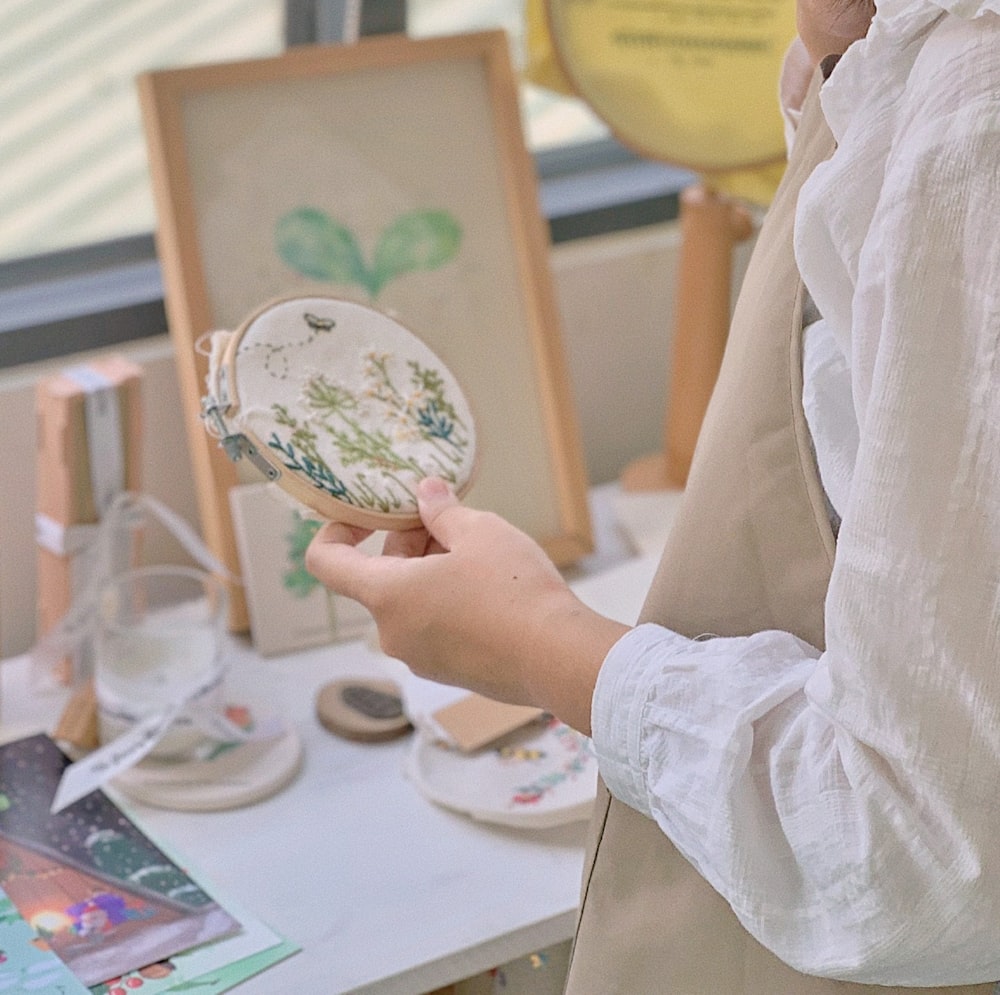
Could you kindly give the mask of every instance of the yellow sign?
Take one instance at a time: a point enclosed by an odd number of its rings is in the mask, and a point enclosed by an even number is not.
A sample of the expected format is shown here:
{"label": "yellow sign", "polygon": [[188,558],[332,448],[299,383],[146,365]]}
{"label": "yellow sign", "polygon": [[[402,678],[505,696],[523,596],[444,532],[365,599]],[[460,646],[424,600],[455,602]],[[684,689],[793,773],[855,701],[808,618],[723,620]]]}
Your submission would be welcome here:
{"label": "yellow sign", "polygon": [[[764,166],[766,176],[784,161],[785,152],[783,128],[778,102],[778,82],[783,55],[795,35],[795,0],[547,0],[548,27],[558,66],[563,77],[608,125],[622,142],[644,156],[678,165],[709,176]],[[542,25],[533,23],[536,49]]]}

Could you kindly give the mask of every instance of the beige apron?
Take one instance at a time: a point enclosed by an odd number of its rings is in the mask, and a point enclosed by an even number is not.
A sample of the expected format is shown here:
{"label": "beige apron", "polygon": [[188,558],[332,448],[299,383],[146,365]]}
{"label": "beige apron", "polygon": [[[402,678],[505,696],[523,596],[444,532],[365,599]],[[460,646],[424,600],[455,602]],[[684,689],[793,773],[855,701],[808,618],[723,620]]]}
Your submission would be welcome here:
{"label": "beige apron", "polygon": [[[790,166],[768,214],[743,284],[718,384],[704,423],[683,502],[641,616],[692,637],[705,633],[734,637],[768,629],[786,629],[821,649],[824,641],[823,605],[835,548],[801,405],[802,285],[792,253],[792,229],[797,191],[814,166],[831,154],[835,145],[818,105],[818,73],[808,97]],[[683,858],[653,821],[609,797],[602,785],[594,821],[579,924],[567,984],[568,995],[802,995],[925,992],[930,989],[890,988],[802,976],[779,960],[745,931],[728,905]],[[992,992],[991,983],[942,989],[954,995]]]}

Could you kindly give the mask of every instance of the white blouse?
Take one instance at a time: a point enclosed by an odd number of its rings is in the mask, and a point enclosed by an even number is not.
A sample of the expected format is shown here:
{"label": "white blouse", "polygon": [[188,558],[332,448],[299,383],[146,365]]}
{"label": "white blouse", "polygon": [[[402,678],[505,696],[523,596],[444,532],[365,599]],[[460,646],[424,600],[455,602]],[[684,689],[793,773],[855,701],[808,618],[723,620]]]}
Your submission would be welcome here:
{"label": "white blouse", "polygon": [[823,653],[785,632],[694,642],[655,624],[640,625],[621,639],[604,661],[593,700],[593,738],[603,776],[614,796],[653,818],[763,944],[801,972],[878,984],[941,985],[1000,980],[1000,0],[880,0],[868,37],[852,45],[821,92],[822,105],[839,147],[831,160],[816,169],[799,196],[795,248],[802,276],[824,318],[806,336],[805,404],[823,484],[842,525],[826,605],[826,649]]}

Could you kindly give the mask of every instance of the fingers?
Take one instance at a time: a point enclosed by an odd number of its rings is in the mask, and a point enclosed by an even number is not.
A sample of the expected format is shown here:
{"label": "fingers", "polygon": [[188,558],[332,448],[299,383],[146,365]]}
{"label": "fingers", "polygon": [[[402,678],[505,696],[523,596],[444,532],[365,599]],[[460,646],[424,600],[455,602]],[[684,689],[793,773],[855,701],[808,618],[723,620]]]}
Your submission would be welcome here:
{"label": "fingers", "polygon": [[425,528],[421,527],[414,529],[396,532],[389,532],[386,536],[382,552],[385,556],[405,558],[419,557],[425,555],[432,540]]}
{"label": "fingers", "polygon": [[304,561],[307,570],[330,590],[364,603],[365,592],[370,583],[371,557],[355,546],[371,534],[371,530],[331,522],[325,524],[315,535],[307,548]]}
{"label": "fingers", "polygon": [[421,519],[430,535],[445,549],[451,549],[451,540],[455,536],[458,524],[451,512],[462,507],[458,499],[447,483],[439,478],[429,477],[421,480],[417,487],[418,507]]}
{"label": "fingers", "polygon": [[383,548],[383,555],[402,558],[422,557],[430,553],[443,552],[446,547],[431,531],[430,524],[434,523],[438,530],[442,529],[440,516],[449,508],[460,506],[459,501],[447,484],[438,478],[426,478],[419,483],[417,490],[419,510],[424,526],[414,529],[388,533]]}
{"label": "fingers", "polygon": [[359,544],[372,534],[372,530],[349,525],[343,523],[328,521],[321,526],[314,537],[314,541],[318,543],[339,543],[354,546]]}
{"label": "fingers", "polygon": [[[450,548],[450,537],[458,535],[465,511],[447,483],[437,478],[421,480],[417,490],[419,509],[425,527],[389,533],[384,542],[383,557],[373,556],[355,547],[371,534],[371,530],[329,521],[316,533],[306,552],[305,563],[307,570],[333,592],[347,596],[371,607],[373,599],[384,596],[392,579],[400,580],[404,575],[397,575],[397,567],[389,568],[389,560],[415,560],[432,553],[441,553]],[[405,576],[411,576],[408,567]]]}

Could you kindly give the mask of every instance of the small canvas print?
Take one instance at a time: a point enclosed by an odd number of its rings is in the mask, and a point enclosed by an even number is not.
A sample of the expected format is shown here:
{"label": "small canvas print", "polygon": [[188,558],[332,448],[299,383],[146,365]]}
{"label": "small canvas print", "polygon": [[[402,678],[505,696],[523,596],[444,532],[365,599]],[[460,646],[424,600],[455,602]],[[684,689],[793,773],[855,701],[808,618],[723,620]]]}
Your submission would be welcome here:
{"label": "small canvas print", "polygon": [[[229,491],[254,647],[262,656],[271,656],[332,642],[362,638],[373,626],[370,614],[357,602],[331,594],[305,568],[305,551],[321,523],[307,514],[269,483],[239,485]],[[366,540],[366,548],[373,548],[372,543]]]}
{"label": "small canvas print", "polygon": [[63,961],[81,983],[91,986],[240,930],[238,922],[144,834],[102,791],[95,791],[54,815],[49,810],[62,773],[70,761],[49,737],[41,734],[0,746],[0,886],[42,942]]}

